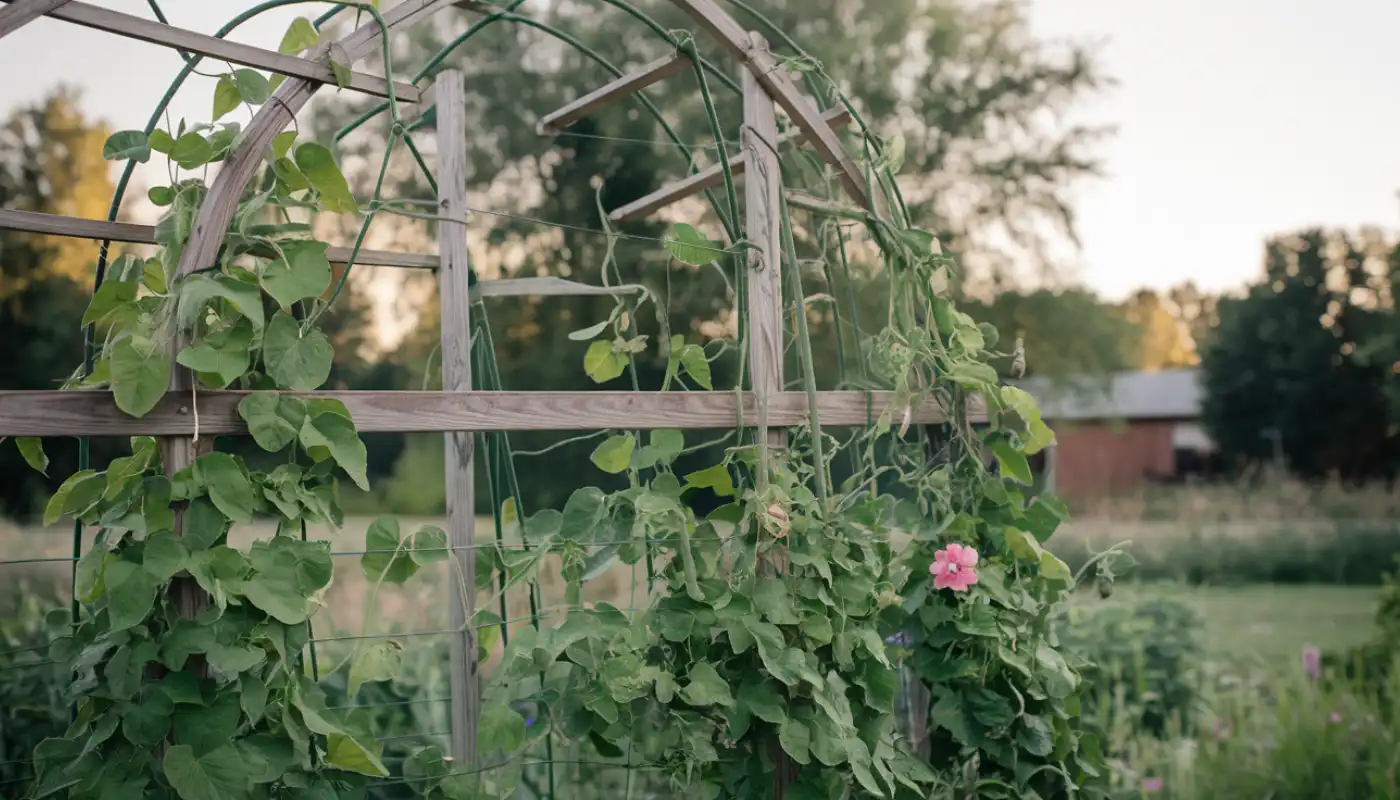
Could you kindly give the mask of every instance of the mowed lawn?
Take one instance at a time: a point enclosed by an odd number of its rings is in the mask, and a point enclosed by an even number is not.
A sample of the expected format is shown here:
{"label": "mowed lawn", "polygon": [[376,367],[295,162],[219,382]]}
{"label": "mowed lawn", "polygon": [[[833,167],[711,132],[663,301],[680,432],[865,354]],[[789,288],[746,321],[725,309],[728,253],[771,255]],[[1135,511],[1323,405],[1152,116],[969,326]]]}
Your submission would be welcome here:
{"label": "mowed lawn", "polygon": [[[1313,645],[1326,651],[1360,644],[1371,635],[1378,594],[1378,587],[1314,585],[1252,585],[1233,587],[1196,587],[1168,584],[1119,584],[1113,596],[1113,601],[1166,597],[1178,599],[1193,605],[1205,618],[1207,651],[1210,656],[1229,659],[1257,659],[1270,663],[1297,663],[1303,647]],[[1091,601],[1086,594],[1082,602],[1098,602],[1096,594]]]}

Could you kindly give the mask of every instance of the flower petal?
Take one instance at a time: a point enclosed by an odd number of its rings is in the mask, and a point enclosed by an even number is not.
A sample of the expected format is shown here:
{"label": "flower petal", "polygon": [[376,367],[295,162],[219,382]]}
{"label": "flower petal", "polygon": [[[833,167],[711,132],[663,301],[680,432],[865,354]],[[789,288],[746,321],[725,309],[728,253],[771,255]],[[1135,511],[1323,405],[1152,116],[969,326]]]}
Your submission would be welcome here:
{"label": "flower petal", "polygon": [[959,555],[958,562],[961,566],[968,567],[972,567],[977,564],[979,557],[978,552],[973,548],[969,546],[961,548]]}

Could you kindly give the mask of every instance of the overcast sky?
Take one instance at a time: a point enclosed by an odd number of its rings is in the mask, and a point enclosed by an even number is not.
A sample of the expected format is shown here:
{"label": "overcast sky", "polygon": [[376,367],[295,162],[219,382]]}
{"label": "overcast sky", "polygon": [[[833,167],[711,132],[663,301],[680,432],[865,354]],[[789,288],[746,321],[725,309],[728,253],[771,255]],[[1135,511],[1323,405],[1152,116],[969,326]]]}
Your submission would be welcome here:
{"label": "overcast sky", "polygon": [[[1400,226],[1400,48],[1393,45],[1400,26],[1399,0],[1028,0],[1036,31],[1047,36],[1102,40],[1105,69],[1121,82],[1115,91],[1083,107],[1083,118],[1117,124],[1120,132],[1103,149],[1109,175],[1077,190],[1082,245],[1076,275],[1087,285],[1113,298],[1142,285],[1163,288],[1188,279],[1212,290],[1235,288],[1258,273],[1265,236],[1309,224]],[[182,63],[173,51],[42,18],[0,42],[0,114],[39,97],[60,81],[83,87],[87,109],[116,128],[139,128]],[[173,24],[209,33],[251,3],[246,0],[168,0],[162,5]],[[309,7],[295,6],[266,14],[240,29],[233,40],[274,46],[291,18]],[[196,78],[176,102],[172,115],[207,119],[213,81]],[[142,0],[88,0],[132,14],[150,14]]]}

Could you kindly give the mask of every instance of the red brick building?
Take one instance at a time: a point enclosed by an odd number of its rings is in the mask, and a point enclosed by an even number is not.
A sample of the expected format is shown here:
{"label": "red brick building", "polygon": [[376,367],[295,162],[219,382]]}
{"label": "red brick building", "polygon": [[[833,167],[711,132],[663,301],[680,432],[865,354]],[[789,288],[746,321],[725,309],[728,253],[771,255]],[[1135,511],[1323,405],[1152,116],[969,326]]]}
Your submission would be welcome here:
{"label": "red brick building", "polygon": [[1202,396],[1196,370],[1174,370],[1170,371],[1125,373],[1058,386],[1030,380],[1024,386],[1039,402],[1044,417],[1056,432],[1057,444],[1046,451],[1044,470],[1046,487],[1067,499],[1079,500],[1138,489],[1152,483],[1173,483],[1204,470],[1215,448],[1199,423]]}

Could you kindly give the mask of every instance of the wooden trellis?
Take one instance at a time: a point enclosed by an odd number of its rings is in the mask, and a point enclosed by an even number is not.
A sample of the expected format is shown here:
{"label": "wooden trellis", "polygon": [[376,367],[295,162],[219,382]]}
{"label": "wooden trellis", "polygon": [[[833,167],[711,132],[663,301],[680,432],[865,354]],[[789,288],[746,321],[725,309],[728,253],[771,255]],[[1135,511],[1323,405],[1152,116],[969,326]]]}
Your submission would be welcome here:
{"label": "wooden trellis", "polygon": [[[469,289],[465,75],[451,70],[441,73],[430,90],[394,83],[398,100],[437,104],[439,255],[361,250],[354,260],[363,266],[438,269],[442,318],[442,392],[316,392],[344,402],[360,432],[444,432],[449,534],[458,569],[452,583],[454,640],[451,647],[452,753],[467,764],[475,760],[476,717],[480,706],[477,651],[469,621],[474,601],[473,434],[481,431],[771,427],[770,442],[782,442],[785,428],[806,423],[810,411],[807,394],[783,391],[783,250],[779,234],[782,187],[777,153],[785,141],[801,138],[831,167],[857,208],[872,209],[872,193],[833,130],[851,119],[844,108],[823,114],[796,87],[757,33],[747,31],[712,0],[673,0],[743,65],[743,154],[731,160],[731,174],[746,173],[744,237],[751,243],[747,267],[750,392],[489,392],[472,390],[469,321],[471,304],[497,296],[620,293],[637,287],[593,287],[557,278],[488,281]],[[204,198],[178,268],[180,277],[215,264],[240,196],[273,139],[316,92],[335,78],[320,56],[332,51],[352,64],[370,53],[381,33],[372,21],[308,58],[286,56],[71,0],[10,0],[0,10],[0,38],[41,15],[285,75],[286,81],[258,112]],[[235,407],[246,392],[201,390],[195,399],[189,370],[176,366],[166,398],[141,419],[125,416],[106,391],[0,391],[0,436],[159,436],[168,473],[186,467],[196,456],[195,433],[204,446],[216,436],[247,433]],[[689,57],[677,53],[644,66],[541,118],[540,133],[556,131],[691,66]],[[152,227],[0,209],[0,229],[135,243],[154,242]],[[833,391],[817,394],[817,409],[824,426],[865,425],[894,401],[890,393]],[[614,221],[635,219],[722,182],[723,172],[713,166],[609,213]],[[452,0],[405,0],[383,15],[388,28],[403,28],[455,4],[488,14],[491,8]],[[383,78],[355,72],[345,89],[385,97],[390,86]],[[182,608],[192,615],[204,600],[198,586],[188,580],[178,586]],[[910,422],[935,423],[947,419],[942,408],[926,402],[912,410]],[[796,130],[779,136],[776,108],[790,116]],[[348,248],[330,248],[330,261],[349,261]]]}

